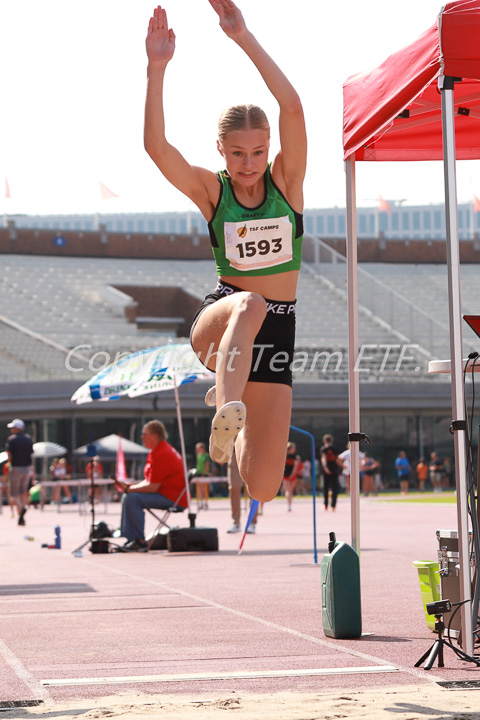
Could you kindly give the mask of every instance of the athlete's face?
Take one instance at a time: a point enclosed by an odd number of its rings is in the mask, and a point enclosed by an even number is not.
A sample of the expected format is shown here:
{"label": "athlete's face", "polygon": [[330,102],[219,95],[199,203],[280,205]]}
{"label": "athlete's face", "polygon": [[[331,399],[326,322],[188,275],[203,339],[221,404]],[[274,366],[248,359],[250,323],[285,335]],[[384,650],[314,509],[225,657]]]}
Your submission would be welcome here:
{"label": "athlete's face", "polygon": [[218,150],[224,158],[227,170],[233,181],[245,186],[252,186],[262,178],[267,168],[270,139],[268,131],[261,129],[243,129],[229,132],[225,137],[223,142],[217,141]]}

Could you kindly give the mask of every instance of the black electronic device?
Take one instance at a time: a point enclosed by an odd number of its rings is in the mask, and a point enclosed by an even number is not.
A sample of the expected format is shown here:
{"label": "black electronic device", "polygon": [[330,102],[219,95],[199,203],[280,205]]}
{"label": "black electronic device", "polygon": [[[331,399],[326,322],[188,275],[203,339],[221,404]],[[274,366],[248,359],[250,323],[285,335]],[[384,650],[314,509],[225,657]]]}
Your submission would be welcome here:
{"label": "black electronic device", "polygon": [[442,615],[445,613],[451,612],[452,604],[447,598],[446,600],[442,600],[426,604],[426,610],[429,615]]}
{"label": "black electronic device", "polygon": [[89,550],[94,554],[107,554],[110,550],[110,545],[108,540],[104,539],[92,539]]}
{"label": "black electronic device", "polygon": [[218,532],[216,528],[196,527],[195,522],[196,515],[192,513],[189,514],[190,527],[186,528],[172,528],[167,535],[167,548],[169,552],[201,552],[218,551],[219,547]]}
{"label": "black electronic device", "polygon": [[430,670],[438,657],[438,667],[444,668],[444,646],[450,647],[460,658],[467,660],[474,660],[457,648],[448,640],[444,638],[445,626],[442,615],[452,610],[452,602],[448,599],[443,600],[426,604],[426,609],[428,613],[434,615],[436,619],[435,626],[435,631],[437,634],[437,638],[431,646],[413,666],[418,667],[425,661],[424,670]]}

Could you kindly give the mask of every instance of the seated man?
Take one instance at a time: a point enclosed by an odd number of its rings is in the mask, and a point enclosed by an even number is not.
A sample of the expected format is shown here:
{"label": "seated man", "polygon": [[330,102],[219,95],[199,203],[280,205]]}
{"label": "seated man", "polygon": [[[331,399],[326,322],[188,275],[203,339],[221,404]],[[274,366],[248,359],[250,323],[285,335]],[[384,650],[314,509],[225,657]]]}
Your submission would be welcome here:
{"label": "seated man", "polygon": [[[144,446],[149,449],[144,470],[144,480],[131,484],[118,480],[116,483],[124,493],[122,499],[121,530],[122,537],[128,538],[124,549],[139,552],[143,552],[147,550],[144,531],[145,523],[144,509],[148,508],[155,509],[166,509],[173,506],[175,502],[185,487],[185,480],[184,467],[181,455],[170,445],[166,442],[167,434],[164,424],[156,419],[145,424],[142,434],[142,441]],[[186,491],[178,503],[183,507],[187,507]]]}

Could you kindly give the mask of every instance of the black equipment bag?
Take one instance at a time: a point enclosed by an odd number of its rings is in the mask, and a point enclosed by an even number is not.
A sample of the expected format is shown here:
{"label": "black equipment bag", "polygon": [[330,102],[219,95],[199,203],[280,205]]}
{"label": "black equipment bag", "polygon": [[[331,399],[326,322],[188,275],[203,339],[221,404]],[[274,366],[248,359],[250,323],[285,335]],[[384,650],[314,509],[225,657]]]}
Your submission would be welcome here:
{"label": "black equipment bag", "polygon": [[218,551],[219,547],[218,532],[216,528],[196,527],[189,527],[187,528],[172,528],[167,535],[167,547],[169,552],[207,551]]}
{"label": "black equipment bag", "polygon": [[170,531],[165,532],[157,529],[146,538],[146,541],[149,546],[149,550],[167,550],[167,538]]}

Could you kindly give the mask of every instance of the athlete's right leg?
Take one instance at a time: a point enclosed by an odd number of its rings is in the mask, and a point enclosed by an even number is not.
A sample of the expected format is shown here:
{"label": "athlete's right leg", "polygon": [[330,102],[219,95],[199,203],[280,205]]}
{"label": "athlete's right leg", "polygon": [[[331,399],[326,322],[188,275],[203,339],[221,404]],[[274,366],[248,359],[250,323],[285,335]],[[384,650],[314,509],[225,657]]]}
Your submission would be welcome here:
{"label": "athlete's right leg", "polygon": [[213,461],[223,464],[229,460],[233,451],[234,438],[244,427],[246,410],[242,398],[251,369],[254,341],[266,316],[267,306],[263,297],[255,293],[240,291],[221,299],[206,307],[198,318],[192,333],[192,346],[202,362],[208,367],[216,371],[216,402],[217,412],[213,420],[209,447],[210,455]]}
{"label": "athlete's right leg", "polygon": [[241,399],[250,373],[254,341],[266,316],[267,306],[263,297],[255,293],[240,291],[223,298],[205,308],[199,317],[192,334],[192,347],[203,363],[216,372],[216,402],[217,410],[222,407],[225,403]]}

